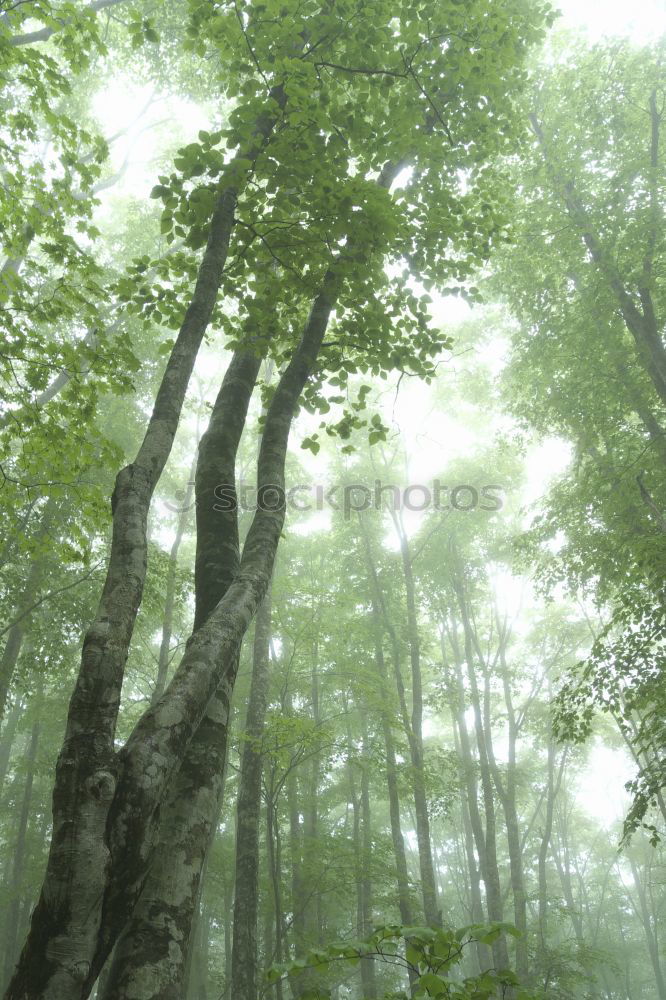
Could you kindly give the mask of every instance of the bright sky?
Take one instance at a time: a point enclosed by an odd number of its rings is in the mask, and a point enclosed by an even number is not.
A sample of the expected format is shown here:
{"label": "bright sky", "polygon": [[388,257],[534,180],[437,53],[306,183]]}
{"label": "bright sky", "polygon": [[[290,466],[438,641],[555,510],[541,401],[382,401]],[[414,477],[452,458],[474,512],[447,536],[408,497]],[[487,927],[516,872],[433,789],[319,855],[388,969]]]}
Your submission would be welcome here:
{"label": "bright sky", "polygon": [[[404,379],[398,399],[392,391],[385,395],[385,419],[399,432],[410,457],[410,481],[428,483],[449,459],[464,455],[478,442],[475,434],[453,415],[433,421],[431,395],[413,380]],[[130,130],[128,137],[114,144],[113,159],[116,169],[127,159],[125,177],[105,201],[100,214],[111,212],[114,197],[130,195],[144,199],[156,181],[156,158],[165,141],[185,143],[208,123],[201,109],[190,103],[169,97],[152,104]],[[666,0],[561,0],[555,4],[563,13],[557,27],[583,31],[592,42],[609,35],[627,35],[638,44],[650,42],[666,32]],[[605,829],[619,822],[626,808],[627,796],[623,786],[633,771],[624,752],[595,744],[575,787],[579,805]],[[151,96],[151,89],[128,79],[115,81],[94,98],[95,111],[106,136],[132,122]],[[546,492],[549,481],[566,467],[570,448],[563,442],[553,438],[532,449],[527,459],[528,487],[524,502],[531,503]],[[450,324],[470,313],[461,300],[447,299],[436,302],[436,316]],[[518,602],[522,583],[504,580],[505,600]],[[325,467],[317,460],[306,459],[313,476],[325,476]],[[309,528],[325,527],[329,519],[325,513],[317,516]],[[504,347],[498,342],[493,366],[500,369]],[[418,527],[418,515],[414,515],[412,529]],[[490,438],[498,428],[487,427]]]}
{"label": "bright sky", "polygon": [[661,34],[666,33],[666,2],[662,0],[552,0],[553,5],[562,12],[561,25],[584,30],[590,39],[594,41],[610,35],[626,35],[639,44],[645,44],[658,38]]}

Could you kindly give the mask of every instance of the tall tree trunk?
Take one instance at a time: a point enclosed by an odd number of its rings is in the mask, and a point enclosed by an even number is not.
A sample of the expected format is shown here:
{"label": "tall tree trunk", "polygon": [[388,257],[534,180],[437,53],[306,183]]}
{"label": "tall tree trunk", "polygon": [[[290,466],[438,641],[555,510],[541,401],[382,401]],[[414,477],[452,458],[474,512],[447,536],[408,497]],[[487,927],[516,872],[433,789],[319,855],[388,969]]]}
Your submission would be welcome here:
{"label": "tall tree trunk", "polygon": [[200,899],[201,879],[208,848],[214,833],[223,789],[229,709],[220,692],[215,698],[190,745],[174,782],[170,798],[164,805],[157,849],[141,895],[130,920],[116,944],[101,1000],[182,1000],[184,990],[194,916]]}
{"label": "tall tree trunk", "polygon": [[[370,871],[370,861],[373,855],[372,848],[373,841],[372,836],[370,801],[370,758],[366,716],[362,711],[362,750],[360,796],[360,810],[361,832],[360,853],[362,864],[360,887],[359,911],[360,935],[362,939],[369,938],[373,928],[372,911],[372,883]],[[376,1000],[377,988],[374,959],[361,960],[361,983],[365,1000]]]}
{"label": "tall tree trunk", "polygon": [[[318,795],[321,767],[321,752],[316,748],[311,757],[303,804],[303,855],[305,872],[311,872],[317,864],[318,843]],[[309,893],[304,902],[304,931],[309,947],[322,944],[322,933],[321,894],[317,892]],[[318,642],[315,634],[312,651],[311,676],[310,692],[311,718],[316,728],[320,724],[320,687],[318,667]]]}
{"label": "tall tree trunk", "polygon": [[540,837],[538,859],[538,917],[540,944],[542,951],[547,947],[548,937],[548,904],[547,860],[550,850],[553,828],[554,809],[555,803],[563,777],[566,758],[566,753],[562,754],[557,779],[555,775],[555,760],[556,750],[554,742],[550,739],[548,744],[547,757],[547,785],[544,824]]}
{"label": "tall tree trunk", "polygon": [[408,734],[412,763],[412,775],[421,885],[426,923],[431,926],[441,926],[441,917],[437,897],[437,887],[433,860],[424,767],[422,730],[423,708],[420,639],[416,609],[416,599],[412,560],[409,544],[399,513],[393,512],[393,520],[399,540],[405,587],[407,616],[407,629],[410,657],[412,689],[412,708]]}
{"label": "tall tree trunk", "polygon": [[11,758],[11,753],[18,723],[21,714],[22,706],[20,698],[15,698],[12,708],[6,720],[0,736],[0,796],[1,798]]}
{"label": "tall tree trunk", "polygon": [[488,761],[493,780],[502,804],[505,820],[514,911],[514,924],[520,934],[515,943],[516,974],[522,983],[527,983],[528,971],[527,926],[527,898],[524,881],[521,835],[516,800],[516,750],[518,734],[518,725],[511,692],[505,655],[507,636],[506,626],[498,621],[498,642],[508,729],[508,758],[505,778],[503,777],[495,757],[492,734],[489,675],[481,658],[478,642],[475,643],[479,665],[485,674],[484,695],[484,729]]}
{"label": "tall tree trunk", "polygon": [[237,818],[232,962],[231,967],[231,990],[234,1000],[257,1000],[256,970],[258,965],[257,944],[257,932],[259,877],[259,827],[261,816],[261,786],[263,755],[261,743],[267,706],[269,675],[269,655],[271,632],[271,596],[269,588],[255,619],[252,677],[245,726],[237,807]]}
{"label": "tall tree trunk", "polygon": [[[281,858],[278,821],[276,814],[276,805],[274,793],[274,781],[270,782],[266,811],[268,859],[272,891],[275,933],[274,961],[279,964],[284,960],[284,939],[282,893]],[[283,1000],[283,988],[281,978],[275,982],[275,994],[276,1000]]]}
{"label": "tall tree trunk", "polygon": [[5,933],[4,983],[9,980],[17,958],[18,935],[20,922],[21,895],[23,888],[27,850],[27,836],[32,806],[32,795],[41,726],[41,718],[42,692],[40,687],[37,693],[34,708],[36,717],[33,724],[26,754],[26,769],[16,842],[13,855],[9,885],[9,906],[6,914]]}
{"label": "tall tree trunk", "polygon": [[224,1000],[231,1000],[231,975],[233,920],[234,878],[235,872],[231,867],[228,871],[223,869],[222,877],[224,916],[224,933],[223,937],[224,951],[224,986],[222,996]]}
{"label": "tall tree trunk", "polygon": [[206,906],[202,905],[197,916],[193,941],[193,946],[190,953],[187,996],[188,1000],[208,1000],[209,946],[211,928],[209,912]]}
{"label": "tall tree trunk", "polygon": [[[455,750],[461,765],[460,812],[462,823],[462,834],[466,858],[470,893],[470,923],[483,923],[484,919],[483,902],[481,892],[481,875],[475,852],[475,841],[470,812],[470,795],[473,793],[476,804],[476,783],[470,788],[468,778],[472,776],[469,758],[469,747],[467,759],[463,758],[459,729],[459,717],[454,705],[451,711]],[[476,954],[478,971],[482,972],[491,967],[490,950],[486,944],[476,942]],[[442,647],[444,647],[444,637],[442,632]],[[480,827],[477,807],[477,822]]]}
{"label": "tall tree trunk", "polygon": [[46,559],[41,547],[53,523],[56,511],[56,501],[51,497],[44,507],[39,525],[36,532],[35,541],[37,545],[37,552],[32,555],[22,595],[17,607],[15,622],[8,632],[0,663],[0,725],[3,721],[8,697],[24,639],[30,623],[32,609],[46,571]]}
{"label": "tall tree trunk", "polygon": [[659,951],[659,937],[656,914],[648,899],[646,888],[633,856],[629,852],[628,856],[639,904],[637,910],[641,922],[643,926],[646,943],[655,978],[656,989],[659,1000],[666,1000],[666,980],[661,962]]}
{"label": "tall tree trunk", "polygon": [[178,563],[178,554],[187,526],[189,518],[189,510],[192,502],[196,464],[196,458],[190,471],[182,505],[177,521],[176,534],[169,555],[165,593],[164,611],[159,655],[157,675],[151,701],[154,705],[164,693],[171,657],[171,645]]}
{"label": "tall tree trunk", "polygon": [[[494,921],[503,921],[503,910],[500,879],[497,860],[496,823],[493,786],[488,761],[479,700],[479,693],[473,666],[473,651],[469,624],[465,625],[466,607],[463,602],[464,659],[467,668],[472,706],[474,714],[479,770],[485,818],[485,832],[482,825],[478,804],[474,761],[465,716],[465,694],[462,671],[462,659],[455,632],[455,622],[450,634],[453,648],[458,689],[458,726],[464,766],[467,776],[468,801],[479,861],[486,892],[486,904],[489,920]],[[508,968],[508,950],[504,937],[500,937],[492,946],[495,967]]]}
{"label": "tall tree trunk", "polygon": [[409,880],[404,840],[401,822],[401,809],[398,785],[398,778],[392,720],[394,715],[389,694],[389,684],[383,646],[382,597],[379,582],[373,560],[366,526],[360,514],[359,519],[371,589],[371,603],[374,628],[375,662],[381,696],[381,718],[385,752],[386,777],[392,840],[398,895],[398,905],[402,924],[406,926],[413,925]]}
{"label": "tall tree trunk", "polygon": [[543,155],[544,162],[556,194],[561,200],[574,227],[585,246],[593,263],[615,300],[626,327],[633,338],[638,358],[649,376],[662,403],[666,403],[666,350],[661,333],[661,321],[656,315],[652,292],[653,279],[651,274],[655,247],[662,225],[657,185],[659,138],[661,119],[657,109],[656,96],[654,91],[649,100],[651,132],[651,202],[650,217],[646,225],[648,244],[645,251],[643,274],[623,276],[618,270],[613,255],[603,243],[590,218],[576,190],[574,178],[563,176],[557,167],[542,125],[533,114],[529,118]]}

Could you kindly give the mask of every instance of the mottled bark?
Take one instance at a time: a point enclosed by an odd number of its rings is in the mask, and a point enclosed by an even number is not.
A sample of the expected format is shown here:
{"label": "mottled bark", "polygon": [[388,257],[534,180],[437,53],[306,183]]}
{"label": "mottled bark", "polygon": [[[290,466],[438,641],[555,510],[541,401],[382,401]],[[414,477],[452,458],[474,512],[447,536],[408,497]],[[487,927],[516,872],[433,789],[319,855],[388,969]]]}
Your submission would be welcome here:
{"label": "mottled bark", "polygon": [[234,1000],[257,1000],[257,930],[259,879],[259,829],[261,814],[261,787],[263,756],[261,742],[264,727],[268,696],[270,639],[271,635],[271,601],[270,587],[256,615],[251,684],[245,726],[237,807],[236,867],[231,975],[231,989]]}
{"label": "mottled bark", "polygon": [[116,944],[101,1000],[182,1000],[193,921],[199,899],[201,880],[207,849],[213,835],[223,787],[228,715],[228,705],[216,696],[191,743],[173,783],[169,800],[164,805],[157,849],[142,892],[131,919]]}
{"label": "mottled bark", "polygon": [[[117,808],[111,815],[111,828],[118,836],[125,867],[145,878],[147,821],[160,802],[160,794],[170,781],[191,739],[195,745],[203,711],[213,696],[224,704],[229,702],[236,675],[238,647],[267,589],[284,517],[284,507],[258,510],[250,527],[240,563],[234,574],[233,553],[238,549],[228,541],[235,523],[221,527],[214,509],[212,483],[217,480],[217,418],[225,409],[220,401],[219,411],[212,414],[210,427],[202,439],[196,480],[197,504],[197,548],[195,629],[181,662],[162,699],[140,719],[121,754],[124,765],[116,796]],[[269,409],[258,462],[259,489],[269,485],[284,490],[284,463],[291,421],[302,388],[315,360],[333,304],[323,290],[314,305],[301,342],[278,384]],[[121,925],[133,887],[125,879],[112,881],[106,903],[106,933],[112,939],[116,920]],[[124,831],[130,822],[137,834],[128,842]],[[211,560],[210,545],[220,545],[218,560]],[[238,388],[237,368],[228,383]],[[211,528],[217,523],[219,538],[212,539]],[[331,275],[326,287],[337,286],[337,280]],[[147,784],[144,777],[148,769],[153,780]],[[243,421],[236,426],[239,435]],[[228,433],[220,435],[228,442]],[[247,387],[247,378],[240,382]]]}
{"label": "mottled bark", "polygon": [[173,621],[179,550],[188,524],[190,508],[192,502],[196,464],[196,459],[188,476],[188,482],[177,521],[176,532],[169,555],[165,593],[164,610],[157,674],[151,700],[154,705],[164,692],[171,658],[171,642],[173,630]]}

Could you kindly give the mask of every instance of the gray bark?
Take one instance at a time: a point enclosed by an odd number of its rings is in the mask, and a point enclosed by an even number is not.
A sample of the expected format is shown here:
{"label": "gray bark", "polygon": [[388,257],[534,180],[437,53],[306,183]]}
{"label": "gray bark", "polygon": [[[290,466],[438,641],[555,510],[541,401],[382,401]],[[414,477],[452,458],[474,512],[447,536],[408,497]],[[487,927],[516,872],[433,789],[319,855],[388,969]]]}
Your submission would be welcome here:
{"label": "gray bark", "polygon": [[257,925],[259,882],[259,827],[261,815],[261,786],[263,759],[261,743],[268,699],[269,665],[269,654],[271,631],[271,601],[270,587],[256,615],[253,654],[253,668],[245,728],[237,806],[236,865],[231,976],[231,989],[234,1000],[256,1000],[257,994],[256,974],[258,965],[257,942]]}

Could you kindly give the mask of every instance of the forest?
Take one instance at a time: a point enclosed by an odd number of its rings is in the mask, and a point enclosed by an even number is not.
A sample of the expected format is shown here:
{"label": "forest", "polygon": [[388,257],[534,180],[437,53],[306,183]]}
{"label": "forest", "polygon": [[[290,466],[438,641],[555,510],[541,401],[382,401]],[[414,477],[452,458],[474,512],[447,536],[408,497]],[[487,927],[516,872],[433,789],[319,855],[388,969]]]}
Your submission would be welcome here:
{"label": "forest", "polygon": [[0,997],[24,1000],[666,1000],[666,5],[658,0],[257,0],[0,0]]}

